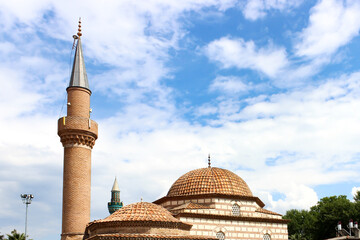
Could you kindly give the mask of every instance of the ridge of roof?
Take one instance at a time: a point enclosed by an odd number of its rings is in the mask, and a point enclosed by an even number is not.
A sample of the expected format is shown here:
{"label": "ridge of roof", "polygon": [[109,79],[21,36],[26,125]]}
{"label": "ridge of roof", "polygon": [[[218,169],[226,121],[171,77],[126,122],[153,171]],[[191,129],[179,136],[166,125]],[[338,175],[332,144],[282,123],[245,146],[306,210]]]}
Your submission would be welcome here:
{"label": "ridge of roof", "polygon": [[170,210],[174,210],[191,209],[209,209],[210,207],[203,205],[191,202],[190,202],[183,204],[176,207]]}
{"label": "ridge of roof", "polygon": [[268,214],[282,216],[281,214],[274,212],[263,208],[259,208],[255,210],[257,211],[255,212],[258,212]]}

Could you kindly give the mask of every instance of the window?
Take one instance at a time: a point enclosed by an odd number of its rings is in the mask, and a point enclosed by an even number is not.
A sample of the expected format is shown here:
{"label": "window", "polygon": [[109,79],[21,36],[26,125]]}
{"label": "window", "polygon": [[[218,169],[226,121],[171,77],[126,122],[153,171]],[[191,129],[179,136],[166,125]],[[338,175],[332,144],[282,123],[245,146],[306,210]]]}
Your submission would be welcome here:
{"label": "window", "polygon": [[220,231],[216,233],[216,237],[220,240],[224,240],[225,238],[225,234],[221,231]]}
{"label": "window", "polygon": [[271,240],[271,236],[268,234],[266,234],[263,236],[263,240]]}
{"label": "window", "polygon": [[232,214],[235,216],[239,216],[240,214],[240,208],[238,204],[233,204],[232,207]]}

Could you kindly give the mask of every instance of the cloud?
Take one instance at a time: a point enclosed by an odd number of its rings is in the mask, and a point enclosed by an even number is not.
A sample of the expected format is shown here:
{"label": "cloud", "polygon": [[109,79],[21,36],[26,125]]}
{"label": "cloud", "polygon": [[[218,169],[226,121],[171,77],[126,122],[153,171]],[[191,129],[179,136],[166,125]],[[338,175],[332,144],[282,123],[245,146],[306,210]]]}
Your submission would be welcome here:
{"label": "cloud", "polygon": [[234,76],[217,76],[212,82],[209,87],[210,92],[211,91],[219,91],[224,92],[230,94],[235,94],[244,93],[248,91],[249,90],[249,86],[245,83],[238,77]]}
{"label": "cloud", "polygon": [[352,196],[355,197],[358,191],[359,192],[360,191],[360,187],[353,187],[351,191]]}
{"label": "cloud", "polygon": [[288,11],[299,6],[303,1],[301,0],[248,0],[243,9],[243,13],[245,18],[253,21],[259,19],[264,18],[270,10],[287,11]]}
{"label": "cloud", "polygon": [[[253,41],[245,41],[240,38],[223,37],[212,42],[206,46],[206,54],[212,60],[221,63],[222,68],[228,68],[235,67],[241,69],[251,69],[263,73],[273,79],[273,83],[278,87],[284,88],[291,87],[295,87],[304,84],[309,78],[317,73],[327,64],[332,63],[330,56],[335,54],[339,48],[349,43],[353,38],[357,36],[360,28],[360,5],[357,1],[333,0],[328,1],[320,1],[310,10],[309,23],[297,36],[293,47],[295,60],[291,55],[288,56],[284,47],[278,46],[257,47]],[[297,7],[301,4],[301,1],[274,1],[252,0],[247,2],[243,10],[245,17],[254,20],[264,17],[270,9],[284,11]]]}
{"label": "cloud", "polygon": [[209,43],[204,49],[205,53],[210,60],[220,63],[224,69],[234,67],[242,69],[246,69],[247,68],[258,71],[270,77],[274,77],[284,68],[288,65],[285,49],[272,46],[261,48],[256,47],[254,41],[249,41],[247,42],[240,38],[223,37]]}
{"label": "cloud", "polygon": [[[206,166],[206,155],[211,152],[213,165],[229,169],[237,173],[249,184],[255,195],[260,196],[270,209],[284,213],[289,208],[308,208],[316,203],[318,196],[313,190],[314,186],[350,181],[359,177],[358,145],[360,128],[356,127],[360,117],[353,109],[360,109],[360,72],[334,79],[329,79],[316,86],[309,86],[305,89],[289,91],[281,94],[274,94],[255,101],[249,100],[248,106],[241,108],[242,101],[234,101],[221,105],[208,104],[208,113],[213,114],[215,107],[220,125],[206,125],[192,124],[176,115],[176,111],[153,109],[143,106],[129,106],[125,111],[101,122],[102,135],[94,149],[95,190],[94,209],[96,216],[100,216],[105,207],[101,203],[108,201],[107,190],[110,190],[114,175],[119,177],[123,198],[127,201],[137,201],[142,197],[153,200],[164,195],[175,180],[187,171]],[[274,197],[278,192],[283,196],[278,199]],[[165,158],[167,164],[162,164]]]}
{"label": "cloud", "polygon": [[[274,200],[267,197],[264,200],[269,207],[282,213],[289,207],[300,208],[307,208],[316,203],[316,195],[313,190],[312,186],[351,181],[359,174],[355,170],[358,166],[358,150],[355,143],[359,140],[357,134],[360,130],[357,126],[356,122],[360,121],[360,115],[352,111],[360,106],[359,91],[360,73],[356,72],[350,75],[344,75],[338,78],[327,80],[320,84],[280,94],[275,94],[261,98],[236,101],[218,97],[218,103],[207,104],[207,108],[216,108],[217,119],[212,116],[207,122],[215,127],[207,130],[206,140],[216,136],[217,141],[224,143],[223,150],[214,153],[214,159],[229,159],[221,163],[229,164],[230,169],[241,169],[236,172],[247,181],[252,189],[256,189],[255,194],[262,196],[262,192],[266,192],[270,195],[277,192],[284,194],[283,198]],[[297,194],[302,195],[303,202],[299,204],[296,198]],[[341,171],[337,167],[340,163],[343,167]],[[244,102],[248,102],[248,106],[242,107]]]}
{"label": "cloud", "polygon": [[299,35],[298,43],[295,45],[296,55],[300,56],[313,58],[324,55],[330,55],[336,52],[341,47],[350,42],[354,37],[358,35],[360,27],[360,4],[358,1],[346,0],[322,0],[310,10],[309,24]]}
{"label": "cloud", "polygon": [[267,202],[268,204],[267,208],[273,211],[278,212],[285,214],[287,210],[292,209],[308,209],[317,203],[319,199],[315,191],[311,188],[307,186],[300,184],[289,184],[286,189],[281,189],[281,192],[286,192],[285,198],[276,200],[275,201],[272,194],[268,192],[260,192],[260,196],[262,197],[263,201]]}

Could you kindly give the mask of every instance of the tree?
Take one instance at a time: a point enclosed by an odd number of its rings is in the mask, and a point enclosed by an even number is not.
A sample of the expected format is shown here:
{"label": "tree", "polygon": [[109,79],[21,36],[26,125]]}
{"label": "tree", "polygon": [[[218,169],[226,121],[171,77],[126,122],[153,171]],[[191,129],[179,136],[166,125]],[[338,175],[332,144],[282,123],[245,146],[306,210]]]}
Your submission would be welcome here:
{"label": "tree", "polygon": [[15,230],[11,231],[11,234],[7,234],[8,238],[8,240],[25,240],[25,234],[23,233],[19,233],[14,229]]}
{"label": "tree", "polygon": [[309,211],[305,210],[296,210],[294,209],[287,211],[283,218],[290,220],[288,227],[289,239],[294,240],[312,240],[325,239],[335,237],[336,233],[335,228],[339,220],[343,223],[348,223],[350,219],[357,221],[360,214],[360,201],[352,202],[345,197],[347,196],[333,196],[323,198],[314,206]]}
{"label": "tree", "polygon": [[289,240],[307,240],[310,239],[306,237],[301,234],[297,233],[294,233],[296,234],[293,234],[289,236]]}
{"label": "tree", "polygon": [[335,237],[336,233],[334,229],[338,222],[347,223],[351,219],[355,219],[357,216],[355,206],[355,204],[351,202],[343,195],[335,196],[322,198],[315,206],[311,207],[309,214],[312,215],[315,220],[314,223],[314,228],[312,232],[312,239],[327,239],[325,238]]}
{"label": "tree", "polygon": [[313,224],[314,220],[307,210],[301,210],[294,209],[286,211],[288,212],[282,217],[291,221],[288,224],[288,229],[289,239],[294,240],[307,240],[312,238],[310,238],[312,227],[313,229]]}
{"label": "tree", "polygon": [[0,234],[0,240],[4,240],[4,235],[1,235],[1,232]]}

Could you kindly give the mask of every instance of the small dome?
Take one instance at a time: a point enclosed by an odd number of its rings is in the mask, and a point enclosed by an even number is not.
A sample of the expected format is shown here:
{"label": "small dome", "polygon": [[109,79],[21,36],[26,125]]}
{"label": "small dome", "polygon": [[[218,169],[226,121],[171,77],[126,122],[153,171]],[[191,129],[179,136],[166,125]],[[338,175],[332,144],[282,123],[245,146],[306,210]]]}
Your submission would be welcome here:
{"label": "small dome", "polygon": [[234,173],[228,170],[219,168],[211,167],[206,168],[202,168],[191,171],[185,174],[178,179],[171,187],[166,197],[183,196],[205,194],[221,194],[241,196],[253,196],[251,191],[248,186],[244,180]]}
{"label": "small dome", "polygon": [[[162,206],[146,202],[140,202],[128,205],[118,210],[106,218],[100,220],[96,220],[88,224],[85,231],[85,239],[104,239],[102,238],[95,238],[95,236],[100,236],[114,234],[117,236],[123,234],[129,234],[133,236],[137,234],[143,239],[148,238],[150,236],[160,235],[179,236],[189,236],[192,225],[187,223],[184,223],[172,216],[172,214],[164,208]],[[189,239],[186,237],[179,237],[179,239]],[[119,237],[118,239],[123,239]]]}
{"label": "small dome", "polygon": [[161,206],[152,203],[146,202],[137,202],[139,203],[130,204],[122,208],[106,218],[99,221],[106,222],[121,221],[125,221],[130,222],[128,221],[147,222],[172,222],[176,223],[181,222],[170,214],[171,213]]}

